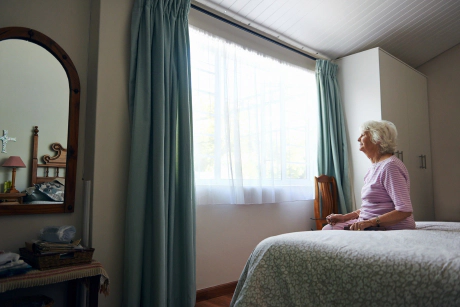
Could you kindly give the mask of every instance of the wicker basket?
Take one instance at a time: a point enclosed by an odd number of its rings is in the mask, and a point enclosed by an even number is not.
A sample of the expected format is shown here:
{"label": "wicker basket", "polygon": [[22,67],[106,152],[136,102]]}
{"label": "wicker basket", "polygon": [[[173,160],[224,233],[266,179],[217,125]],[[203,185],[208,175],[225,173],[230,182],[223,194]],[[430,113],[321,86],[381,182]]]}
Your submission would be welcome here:
{"label": "wicker basket", "polygon": [[26,248],[19,248],[21,258],[33,267],[40,270],[44,270],[57,268],[79,264],[90,263],[92,259],[94,248],[91,248],[79,250],[75,250],[71,252],[65,253],[46,253],[48,254],[33,253]]}

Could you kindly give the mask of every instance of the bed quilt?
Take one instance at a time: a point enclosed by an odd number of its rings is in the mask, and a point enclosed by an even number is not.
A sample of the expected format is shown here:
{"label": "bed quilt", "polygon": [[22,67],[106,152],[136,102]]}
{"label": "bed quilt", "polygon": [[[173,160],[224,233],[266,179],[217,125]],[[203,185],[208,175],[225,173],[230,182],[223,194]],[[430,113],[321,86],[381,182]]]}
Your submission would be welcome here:
{"label": "bed quilt", "polygon": [[370,231],[310,231],[285,234],[268,238],[259,243],[250,256],[240,277],[230,306],[238,307],[289,306],[460,306],[460,223],[448,222],[418,222],[416,230]]}

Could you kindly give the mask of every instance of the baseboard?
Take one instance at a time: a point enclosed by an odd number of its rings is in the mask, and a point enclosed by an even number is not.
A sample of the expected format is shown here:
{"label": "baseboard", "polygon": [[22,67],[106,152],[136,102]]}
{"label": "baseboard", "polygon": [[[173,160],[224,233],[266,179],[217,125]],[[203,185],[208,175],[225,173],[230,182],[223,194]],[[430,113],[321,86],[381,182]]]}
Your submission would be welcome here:
{"label": "baseboard", "polygon": [[211,287],[198,290],[197,289],[196,298],[196,302],[200,302],[201,301],[210,299],[228,294],[232,294],[235,290],[237,283],[237,281],[233,281],[235,282],[231,282]]}

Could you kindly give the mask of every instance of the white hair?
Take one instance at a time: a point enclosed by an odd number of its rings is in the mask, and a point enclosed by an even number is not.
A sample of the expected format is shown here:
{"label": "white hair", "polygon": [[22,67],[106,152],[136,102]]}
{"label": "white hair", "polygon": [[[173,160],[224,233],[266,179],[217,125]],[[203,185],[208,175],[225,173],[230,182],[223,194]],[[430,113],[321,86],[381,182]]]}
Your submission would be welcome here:
{"label": "white hair", "polygon": [[361,133],[369,132],[371,137],[372,143],[379,145],[381,154],[385,154],[388,153],[392,154],[396,151],[397,133],[397,129],[393,123],[385,120],[377,121],[370,120],[366,122],[361,125]]}

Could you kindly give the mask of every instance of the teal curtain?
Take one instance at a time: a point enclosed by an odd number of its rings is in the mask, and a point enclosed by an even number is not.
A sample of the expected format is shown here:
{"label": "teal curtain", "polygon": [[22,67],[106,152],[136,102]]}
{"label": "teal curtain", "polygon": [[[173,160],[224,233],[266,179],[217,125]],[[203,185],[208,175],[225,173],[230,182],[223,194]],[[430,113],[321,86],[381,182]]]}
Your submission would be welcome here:
{"label": "teal curtain", "polygon": [[340,91],[337,79],[337,75],[338,65],[325,60],[316,60],[316,75],[318,91],[319,111],[318,171],[320,175],[334,176],[337,182],[339,203],[339,212],[344,214],[352,211],[352,204],[348,162],[348,149],[344,117],[342,108]]}
{"label": "teal curtain", "polygon": [[127,186],[128,192],[126,212],[124,251],[123,300],[121,306],[194,306],[196,294],[195,271],[195,208],[192,127],[190,60],[190,51],[188,27],[188,15],[190,8],[190,0],[136,0],[132,12],[131,37],[131,51],[129,97],[129,108],[131,123],[131,154]]}

